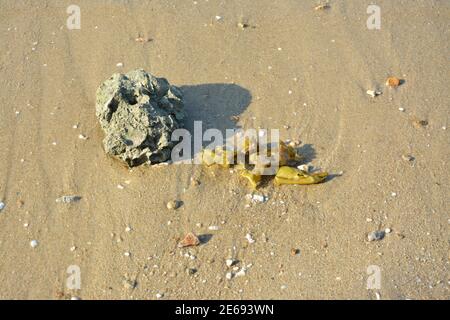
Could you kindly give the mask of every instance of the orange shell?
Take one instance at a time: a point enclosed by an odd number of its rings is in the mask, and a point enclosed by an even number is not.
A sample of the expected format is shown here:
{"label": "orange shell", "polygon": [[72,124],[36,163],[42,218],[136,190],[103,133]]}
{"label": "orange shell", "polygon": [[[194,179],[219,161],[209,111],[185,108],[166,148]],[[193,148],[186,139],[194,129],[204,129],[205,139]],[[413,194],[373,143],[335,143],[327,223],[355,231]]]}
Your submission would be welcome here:
{"label": "orange shell", "polygon": [[397,87],[400,85],[400,79],[396,77],[389,77],[386,81],[386,85],[392,87],[396,88]]}
{"label": "orange shell", "polygon": [[195,234],[191,233],[189,233],[184,237],[185,238],[178,243],[178,247],[182,248],[183,247],[196,246],[200,244],[200,242],[198,238]]}

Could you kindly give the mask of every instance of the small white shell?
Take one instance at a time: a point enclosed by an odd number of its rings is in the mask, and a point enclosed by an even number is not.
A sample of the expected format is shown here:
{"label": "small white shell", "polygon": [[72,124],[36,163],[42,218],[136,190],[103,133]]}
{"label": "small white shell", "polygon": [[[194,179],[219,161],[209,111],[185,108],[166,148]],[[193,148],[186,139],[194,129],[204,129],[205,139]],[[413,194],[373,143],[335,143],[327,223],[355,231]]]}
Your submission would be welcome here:
{"label": "small white shell", "polygon": [[365,92],[373,98],[377,96],[382,94],[382,92],[373,90],[368,90]]}
{"label": "small white shell", "polygon": [[245,234],[247,235],[245,236],[247,240],[250,244],[254,243],[255,241],[252,236],[252,235],[248,233],[249,234]]}

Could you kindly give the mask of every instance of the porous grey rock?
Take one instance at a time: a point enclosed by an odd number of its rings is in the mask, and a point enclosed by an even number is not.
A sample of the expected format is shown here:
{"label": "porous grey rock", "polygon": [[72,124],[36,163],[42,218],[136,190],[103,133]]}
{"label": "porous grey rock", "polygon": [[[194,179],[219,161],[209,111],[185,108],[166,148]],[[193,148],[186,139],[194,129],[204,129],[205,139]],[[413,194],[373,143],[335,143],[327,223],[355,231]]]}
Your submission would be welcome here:
{"label": "porous grey rock", "polygon": [[183,127],[183,119],[185,115],[183,108],[182,94],[179,88],[170,84],[166,79],[154,76],[141,69],[131,71],[126,74],[115,74],[97,89],[96,100],[96,115],[102,128],[106,135],[103,141],[104,148],[107,153],[124,161],[131,167],[146,163],[151,164],[164,162],[170,159],[174,142],[171,142],[171,135],[174,130]]}

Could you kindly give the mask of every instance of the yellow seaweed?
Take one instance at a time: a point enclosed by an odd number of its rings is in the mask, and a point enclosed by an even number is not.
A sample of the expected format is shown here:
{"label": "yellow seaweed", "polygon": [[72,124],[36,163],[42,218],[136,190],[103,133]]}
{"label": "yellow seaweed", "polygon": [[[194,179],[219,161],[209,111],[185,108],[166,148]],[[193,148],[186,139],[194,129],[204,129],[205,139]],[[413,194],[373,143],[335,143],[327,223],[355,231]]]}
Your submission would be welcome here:
{"label": "yellow seaweed", "polygon": [[275,185],[279,186],[285,184],[296,184],[303,185],[316,184],[324,181],[328,174],[327,172],[314,173],[310,174],[292,167],[282,166],[284,167],[280,167],[275,177]]}
{"label": "yellow seaweed", "polygon": [[256,190],[261,180],[261,175],[252,173],[251,171],[245,169],[241,171],[240,175],[248,180],[251,186],[254,190]]}

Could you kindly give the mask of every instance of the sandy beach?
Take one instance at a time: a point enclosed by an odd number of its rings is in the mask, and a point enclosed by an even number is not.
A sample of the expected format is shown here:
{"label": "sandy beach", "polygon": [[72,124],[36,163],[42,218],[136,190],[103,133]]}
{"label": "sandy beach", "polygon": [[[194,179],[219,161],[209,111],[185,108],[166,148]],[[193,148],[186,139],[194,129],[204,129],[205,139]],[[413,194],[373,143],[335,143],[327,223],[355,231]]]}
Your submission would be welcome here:
{"label": "sandy beach", "polygon": [[[0,201],[4,207],[0,211],[0,299],[260,299],[450,299],[450,137],[449,132],[450,112],[450,0],[376,0],[381,10],[381,29],[369,30],[367,9],[373,0],[329,0],[329,8],[314,10],[320,2],[315,0],[245,1],[229,0],[165,1],[75,1],[81,10],[80,29],[67,28],[68,8],[74,1],[0,1]],[[187,128],[192,130],[194,121],[202,121],[204,129],[251,128],[279,129],[282,140],[300,141],[306,164],[330,172],[330,178],[318,185],[263,186],[256,192],[268,198],[265,203],[249,203],[245,195],[252,193],[238,175],[225,170],[196,165],[139,166],[131,169],[104,153],[102,142],[104,136],[95,114],[96,89],[114,73],[125,73],[139,67],[183,89]],[[204,237],[204,244],[178,249],[177,242],[189,231]],[[79,266],[81,283],[78,289],[67,285],[69,266]],[[79,195],[80,202],[65,204],[54,201],[64,195]],[[396,89],[384,84],[391,75],[403,80]],[[368,241],[369,232],[384,231],[384,239]],[[183,203],[177,210],[169,210],[166,205],[173,199]],[[380,282],[374,287],[368,287],[374,269]],[[367,94],[367,90],[381,91],[375,98]],[[227,266],[226,259],[233,259],[233,266]]]}

